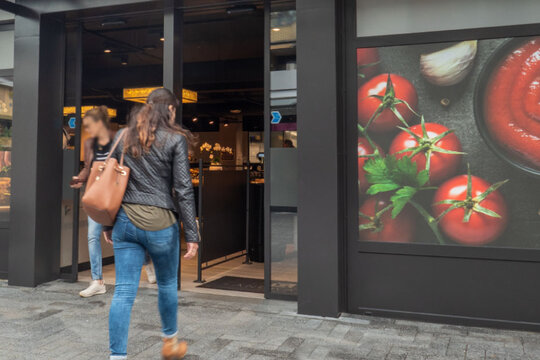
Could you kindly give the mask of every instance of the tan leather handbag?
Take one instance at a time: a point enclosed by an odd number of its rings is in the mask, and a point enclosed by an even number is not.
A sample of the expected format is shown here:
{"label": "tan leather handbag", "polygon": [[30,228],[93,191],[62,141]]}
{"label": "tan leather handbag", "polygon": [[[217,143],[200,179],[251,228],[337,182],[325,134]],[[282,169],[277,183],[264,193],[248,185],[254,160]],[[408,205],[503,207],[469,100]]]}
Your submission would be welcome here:
{"label": "tan leather handbag", "polygon": [[108,156],[105,161],[95,161],[92,166],[86,187],[86,190],[82,198],[82,204],[83,208],[89,217],[100,224],[107,226],[112,226],[122,203],[128,182],[130,171],[128,167],[124,166],[124,151],[122,151],[120,163],[114,158],[110,158],[122,138],[124,137],[125,131],[122,131],[112,147]]}

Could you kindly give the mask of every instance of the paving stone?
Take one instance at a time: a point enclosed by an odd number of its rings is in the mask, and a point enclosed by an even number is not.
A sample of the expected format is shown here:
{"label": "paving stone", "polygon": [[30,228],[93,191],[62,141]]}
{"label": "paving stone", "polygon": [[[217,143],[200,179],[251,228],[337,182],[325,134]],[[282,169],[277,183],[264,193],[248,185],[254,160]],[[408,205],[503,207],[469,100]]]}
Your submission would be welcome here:
{"label": "paving stone", "polygon": [[[296,315],[296,304],[289,302],[242,298],[182,292],[179,300],[179,335],[191,344],[186,360],[367,360],[540,360],[540,335],[536,333],[465,327],[361,316],[348,314],[339,319],[335,319]],[[78,295],[81,285],[57,281],[31,289],[7,286],[6,281],[0,281],[0,359],[15,360],[90,360],[108,358],[108,312],[113,288],[106,295],[82,300]],[[160,360],[161,340],[156,291],[152,289],[140,289],[132,314],[128,348],[130,360]]]}

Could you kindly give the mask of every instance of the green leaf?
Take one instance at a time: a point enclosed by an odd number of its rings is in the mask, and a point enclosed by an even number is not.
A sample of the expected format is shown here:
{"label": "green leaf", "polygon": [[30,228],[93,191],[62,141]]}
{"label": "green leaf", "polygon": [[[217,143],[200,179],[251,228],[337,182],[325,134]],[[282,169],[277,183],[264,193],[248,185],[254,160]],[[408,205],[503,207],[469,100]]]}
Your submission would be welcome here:
{"label": "green leaf", "polygon": [[466,154],[463,152],[456,151],[444,149],[440,147],[433,145],[432,144],[431,149],[435,152],[436,152],[448,154],[452,154],[461,155]]}
{"label": "green leaf", "polygon": [[396,108],[396,107],[392,105],[390,108],[390,109],[398,119],[398,120],[406,126],[409,126],[407,122],[405,120],[401,114]]}
{"label": "green leaf", "polygon": [[392,213],[392,218],[396,218],[405,206],[414,196],[418,191],[415,187],[406,186],[396,191],[396,192],[391,198],[393,206]]}
{"label": "green leaf", "polygon": [[408,128],[403,127],[399,126],[398,127],[399,129],[407,133],[414,138],[417,142],[421,142],[423,139],[423,138],[412,131]]}
{"label": "green leaf", "polygon": [[473,200],[477,202],[480,202],[484,200],[490,194],[495,191],[510,180],[507,179],[496,183],[489,187],[486,191],[479,195],[474,198]]}
{"label": "green leaf", "polygon": [[[418,173],[416,163],[412,162],[411,158],[408,156],[404,156],[396,161],[396,165],[392,172],[392,177],[394,182],[398,183],[404,186],[418,186],[418,178],[417,180]],[[387,156],[388,159],[390,156]]]}
{"label": "green leaf", "polygon": [[421,187],[426,184],[429,180],[429,171],[427,170],[421,170],[417,175],[418,186]]}
{"label": "green leaf", "polygon": [[367,193],[369,195],[374,195],[382,192],[386,192],[395,190],[400,188],[399,184],[392,183],[388,183],[384,184],[381,183],[377,184],[373,184],[368,188]]}
{"label": "green leaf", "polygon": [[391,78],[390,74],[388,74],[386,87],[385,96],[386,97],[390,97],[394,98],[395,96],[395,92]]}
{"label": "green leaf", "polygon": [[493,211],[476,204],[473,208],[476,212],[484,214],[490,216],[490,217],[501,218],[501,216],[495,212]]}

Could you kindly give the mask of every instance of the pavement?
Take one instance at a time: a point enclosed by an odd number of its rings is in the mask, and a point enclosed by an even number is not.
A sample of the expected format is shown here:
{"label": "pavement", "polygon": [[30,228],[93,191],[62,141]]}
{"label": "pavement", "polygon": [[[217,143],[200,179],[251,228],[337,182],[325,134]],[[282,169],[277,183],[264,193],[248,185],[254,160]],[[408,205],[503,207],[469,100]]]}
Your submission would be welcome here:
{"label": "pavement", "polygon": [[[180,336],[188,341],[190,348],[185,360],[220,360],[321,359],[344,360],[352,359],[387,360],[450,360],[477,359],[540,360],[540,334],[534,333],[455,326],[349,315],[336,319],[296,315],[296,303],[279,301],[184,292],[180,292]],[[83,300],[77,294],[85,284],[73,284],[57,281],[32,288],[8,287],[6,281],[0,281],[0,359],[14,360],[18,359],[63,360],[108,359],[108,334],[107,319],[113,288],[107,294]],[[130,359],[158,359],[161,345],[159,319],[157,311],[157,294],[155,289],[140,288],[132,314],[128,351]]]}

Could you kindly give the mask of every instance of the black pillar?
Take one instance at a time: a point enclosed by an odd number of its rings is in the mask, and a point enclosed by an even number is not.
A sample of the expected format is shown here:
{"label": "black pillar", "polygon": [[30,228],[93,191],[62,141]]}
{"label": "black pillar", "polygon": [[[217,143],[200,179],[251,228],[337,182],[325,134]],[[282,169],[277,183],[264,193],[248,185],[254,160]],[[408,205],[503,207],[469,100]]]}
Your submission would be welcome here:
{"label": "black pillar", "polygon": [[12,191],[8,281],[10,285],[34,286],[58,277],[59,270],[62,185],[62,120],[64,52],[65,44],[63,23],[52,18],[44,16],[32,18],[17,16],[15,20],[15,45],[14,94]]}
{"label": "black pillar", "polygon": [[[182,29],[183,19],[182,10],[175,8],[175,1],[171,0],[166,0],[164,6],[164,33],[163,68],[163,86],[174,92],[180,100],[182,98],[183,76],[182,65],[183,67],[182,46]],[[182,105],[177,110],[177,120],[181,122],[182,116]]]}
{"label": "black pillar", "polygon": [[[183,79],[182,34],[183,17],[182,10],[176,9],[174,5],[182,5],[172,0],[165,0],[164,7],[164,33],[163,68],[163,86],[172,91],[180,101],[180,105],[176,110],[176,121],[181,124],[183,111],[182,98]],[[182,256],[180,256],[180,261],[178,271],[178,290],[181,286],[181,266]]]}
{"label": "black pillar", "polygon": [[327,316],[338,316],[341,310],[341,296],[343,276],[341,269],[342,236],[339,168],[340,122],[338,107],[337,62],[336,1],[324,0],[297,0],[297,57],[298,103],[297,107],[298,125],[299,187],[298,198],[298,313]]}

